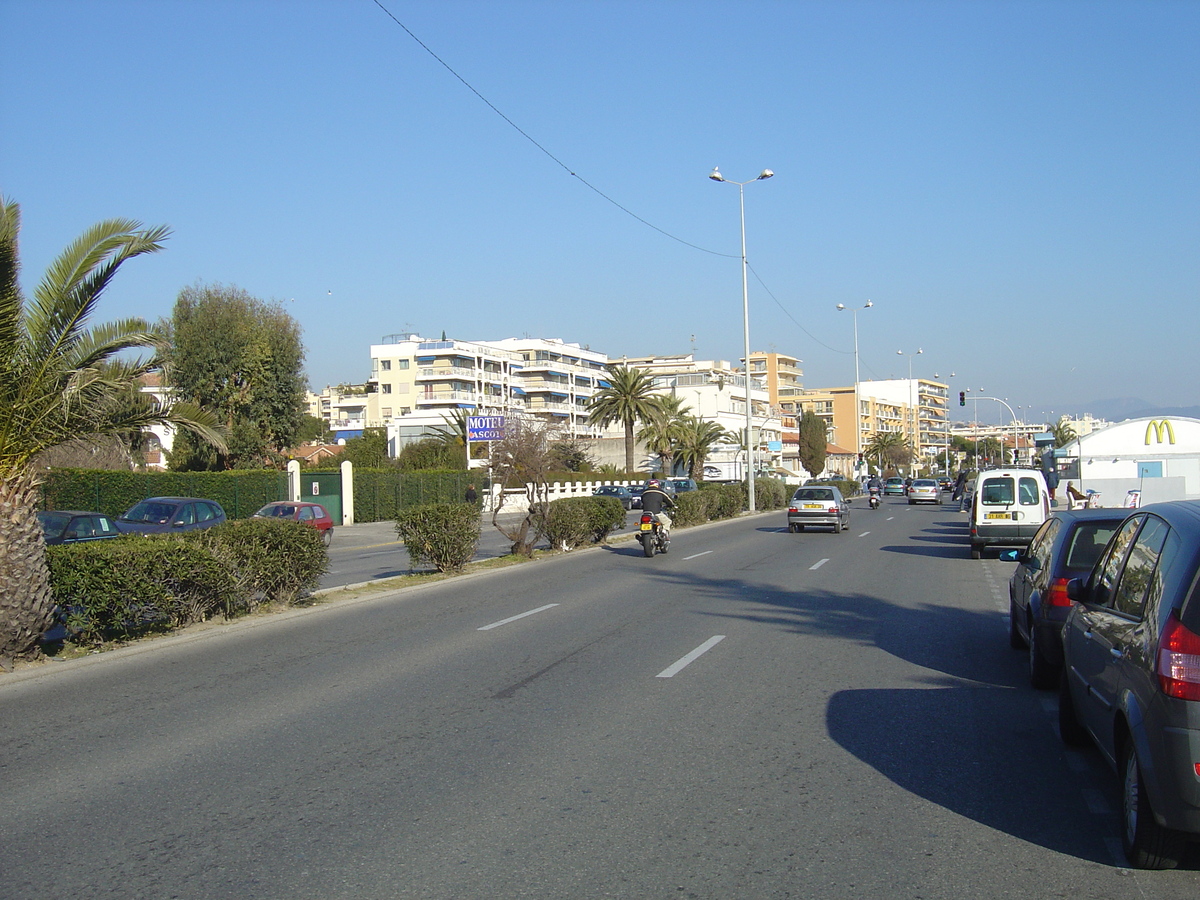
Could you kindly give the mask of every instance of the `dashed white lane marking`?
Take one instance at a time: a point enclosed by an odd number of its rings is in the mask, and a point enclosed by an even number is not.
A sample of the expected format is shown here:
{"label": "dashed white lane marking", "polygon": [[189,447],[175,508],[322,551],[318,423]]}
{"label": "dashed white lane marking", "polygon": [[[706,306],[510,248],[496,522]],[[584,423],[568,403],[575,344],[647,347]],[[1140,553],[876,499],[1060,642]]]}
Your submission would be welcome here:
{"label": "dashed white lane marking", "polygon": [[715,635],[685,656],[658,674],[657,678],[670,678],[697,659],[725,638],[725,635]]}
{"label": "dashed white lane marking", "polygon": [[519,614],[478,628],[477,630],[484,631],[490,630],[512,622],[541,612],[560,605],[556,603],[552,603]]}
{"label": "dashed white lane marking", "polygon": [[887,517],[886,521],[891,521],[896,517],[892,516],[888,516],[890,517]]}
{"label": "dashed white lane marking", "polygon": [[859,537],[864,537],[870,534],[870,531],[865,531],[860,534]]}
{"label": "dashed white lane marking", "polygon": [[829,561],[829,558],[825,558],[818,561],[808,568],[811,570],[816,570]]}
{"label": "dashed white lane marking", "polygon": [[694,559],[707,554],[713,553],[715,551],[709,550],[710,551],[705,551],[682,558],[686,561]]}

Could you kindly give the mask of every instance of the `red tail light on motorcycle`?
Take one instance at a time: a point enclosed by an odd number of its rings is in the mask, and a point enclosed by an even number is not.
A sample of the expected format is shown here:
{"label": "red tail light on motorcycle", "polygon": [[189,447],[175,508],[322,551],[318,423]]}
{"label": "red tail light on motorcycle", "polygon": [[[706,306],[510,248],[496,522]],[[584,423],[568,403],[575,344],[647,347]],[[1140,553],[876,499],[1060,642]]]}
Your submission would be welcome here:
{"label": "red tail light on motorcycle", "polygon": [[653,517],[649,514],[643,514],[640,518],[640,524],[648,524],[653,521]]}

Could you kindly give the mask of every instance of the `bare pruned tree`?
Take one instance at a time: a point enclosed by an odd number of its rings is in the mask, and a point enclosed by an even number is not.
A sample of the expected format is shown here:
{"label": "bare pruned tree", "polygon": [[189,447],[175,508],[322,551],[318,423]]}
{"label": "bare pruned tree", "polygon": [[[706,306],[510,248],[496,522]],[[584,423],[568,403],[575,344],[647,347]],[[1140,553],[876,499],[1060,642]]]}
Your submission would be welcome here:
{"label": "bare pruned tree", "polygon": [[[541,536],[541,526],[548,501],[548,477],[557,467],[552,445],[560,437],[558,428],[551,423],[530,417],[508,415],[505,425],[505,437],[492,445],[493,484],[500,486],[498,501],[493,509],[492,524],[512,542],[511,553],[531,557],[535,543]],[[505,489],[522,488],[525,505],[524,515],[517,523],[501,524],[499,517],[502,510],[513,501]]]}

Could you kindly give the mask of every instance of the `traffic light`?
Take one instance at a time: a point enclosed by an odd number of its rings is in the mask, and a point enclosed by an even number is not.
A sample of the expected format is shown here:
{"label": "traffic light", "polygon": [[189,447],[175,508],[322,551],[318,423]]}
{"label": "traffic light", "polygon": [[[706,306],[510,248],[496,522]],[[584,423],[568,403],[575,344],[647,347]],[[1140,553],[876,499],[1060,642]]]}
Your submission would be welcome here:
{"label": "traffic light", "polygon": [[960,391],[959,396],[959,406],[965,406],[965,391]]}

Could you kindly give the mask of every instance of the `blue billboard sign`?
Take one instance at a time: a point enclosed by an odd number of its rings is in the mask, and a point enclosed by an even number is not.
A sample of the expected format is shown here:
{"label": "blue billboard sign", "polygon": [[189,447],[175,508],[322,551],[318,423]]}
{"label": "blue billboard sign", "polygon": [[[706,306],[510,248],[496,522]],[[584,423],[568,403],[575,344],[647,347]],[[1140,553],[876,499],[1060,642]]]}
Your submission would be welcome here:
{"label": "blue billboard sign", "polygon": [[489,441],[502,440],[504,436],[505,420],[504,416],[467,416],[467,441]]}

